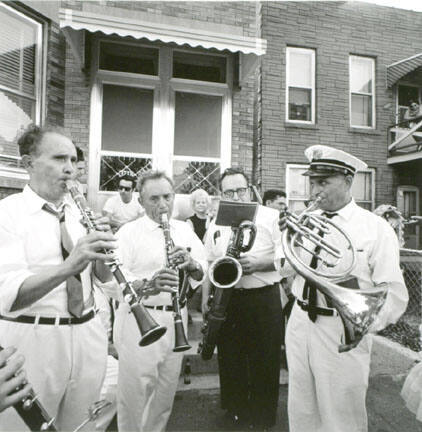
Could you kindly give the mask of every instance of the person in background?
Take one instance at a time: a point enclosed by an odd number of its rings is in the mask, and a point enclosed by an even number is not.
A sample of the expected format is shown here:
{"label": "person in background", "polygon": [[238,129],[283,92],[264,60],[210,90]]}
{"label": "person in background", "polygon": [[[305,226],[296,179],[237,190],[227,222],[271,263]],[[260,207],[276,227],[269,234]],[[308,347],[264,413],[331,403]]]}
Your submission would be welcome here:
{"label": "person in background", "polygon": [[75,174],[75,181],[79,190],[82,194],[86,196],[87,192],[87,174],[86,163],[82,149],[76,145],[77,158]]}
{"label": "person in background", "polygon": [[142,207],[139,202],[137,197],[134,193],[136,182],[136,177],[126,174],[120,177],[118,187],[119,194],[113,196],[107,200],[103,208],[103,215],[110,217],[110,224],[112,227],[113,231],[117,231],[120,227],[126,223],[136,219],[144,214]]}
{"label": "person in background", "polygon": [[201,241],[203,241],[209,222],[208,211],[210,207],[211,202],[210,198],[208,194],[204,189],[198,189],[191,193],[190,198],[190,202],[191,208],[194,212],[193,216],[189,217],[186,221],[192,228]]}
{"label": "person in background", "polygon": [[270,189],[266,191],[265,192],[263,196],[263,205],[269,207],[273,208],[281,212],[287,209],[286,197],[286,193],[284,191],[277,189]]}

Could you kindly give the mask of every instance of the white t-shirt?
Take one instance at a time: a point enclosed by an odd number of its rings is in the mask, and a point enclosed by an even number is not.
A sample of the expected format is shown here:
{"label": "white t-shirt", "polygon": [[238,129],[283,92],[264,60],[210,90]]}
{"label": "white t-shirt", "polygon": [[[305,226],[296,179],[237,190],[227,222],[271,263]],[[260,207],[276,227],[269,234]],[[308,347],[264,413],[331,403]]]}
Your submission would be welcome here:
{"label": "white t-shirt", "polygon": [[123,224],[135,219],[143,215],[144,211],[138,200],[138,194],[133,193],[132,200],[128,203],[124,203],[121,198],[119,194],[113,196],[107,200],[103,208],[103,211],[110,213],[113,219],[119,223]]}

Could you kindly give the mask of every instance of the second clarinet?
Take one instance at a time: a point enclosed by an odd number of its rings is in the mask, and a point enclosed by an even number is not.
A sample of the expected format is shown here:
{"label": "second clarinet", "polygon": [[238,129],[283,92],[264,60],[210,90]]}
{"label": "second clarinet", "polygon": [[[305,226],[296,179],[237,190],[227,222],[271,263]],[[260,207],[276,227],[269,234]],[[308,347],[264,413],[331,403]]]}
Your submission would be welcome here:
{"label": "second clarinet", "polygon": [[[163,336],[167,329],[155,322],[145,307],[141,302],[141,298],[134,288],[131,282],[127,281],[121,269],[121,265],[111,251],[106,250],[103,252],[110,255],[110,260],[106,264],[109,268],[117,282],[122,289],[125,300],[129,305],[137,324],[141,334],[140,346],[145,346],[151,344]],[[85,199],[78,189],[75,183],[70,180],[66,182],[69,191],[82,216],[84,222],[89,232],[97,230],[96,228],[91,209],[88,207]]]}
{"label": "second clarinet", "polygon": [[[180,304],[179,292],[178,290],[174,293],[172,293],[172,303],[174,315],[175,337],[175,345],[173,349],[174,352],[181,352],[191,348],[187,340],[182,320]],[[169,257],[171,252],[174,247],[174,243],[170,234],[170,228],[167,213],[161,213],[161,224],[165,240],[166,266],[178,271],[178,267],[177,263],[171,261]]]}

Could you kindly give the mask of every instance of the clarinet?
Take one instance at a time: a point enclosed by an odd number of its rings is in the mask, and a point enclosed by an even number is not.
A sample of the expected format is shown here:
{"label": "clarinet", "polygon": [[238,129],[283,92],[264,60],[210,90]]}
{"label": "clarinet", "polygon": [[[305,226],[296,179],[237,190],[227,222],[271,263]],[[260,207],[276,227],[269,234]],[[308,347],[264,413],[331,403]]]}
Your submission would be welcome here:
{"label": "clarinet", "polygon": [[[54,423],[55,419],[49,416],[49,415],[38,399],[38,397],[32,389],[31,389],[26,397],[14,405],[14,408],[31,431],[57,431]],[[22,389],[24,385],[22,385],[15,389],[18,391]],[[0,351],[2,351],[4,347],[0,346]]]}
{"label": "clarinet", "polygon": [[[139,346],[145,346],[151,344],[160,338],[166,332],[167,328],[156,323],[141,302],[141,298],[133,287],[133,284],[126,279],[121,269],[121,265],[118,260],[114,255],[112,250],[103,249],[101,252],[110,256],[110,260],[105,263],[108,267],[119,285],[122,289],[125,301],[128,303],[139,328],[141,335]],[[87,228],[88,232],[96,231],[96,227],[92,211],[88,206],[85,199],[78,189],[76,185],[73,181],[68,180],[66,184],[71,196],[78,208],[82,216],[83,221]]]}
{"label": "clarinet", "polygon": [[[174,352],[181,352],[190,349],[191,347],[188,342],[186,336],[181,315],[179,290],[175,290],[177,291],[172,293],[172,302],[174,314],[175,340],[175,345],[173,349]],[[171,251],[174,247],[174,243],[170,235],[170,228],[167,213],[162,213],[160,217],[161,219],[161,224],[165,240],[166,266],[171,269],[178,271],[178,266],[176,262],[171,262],[169,257]]]}

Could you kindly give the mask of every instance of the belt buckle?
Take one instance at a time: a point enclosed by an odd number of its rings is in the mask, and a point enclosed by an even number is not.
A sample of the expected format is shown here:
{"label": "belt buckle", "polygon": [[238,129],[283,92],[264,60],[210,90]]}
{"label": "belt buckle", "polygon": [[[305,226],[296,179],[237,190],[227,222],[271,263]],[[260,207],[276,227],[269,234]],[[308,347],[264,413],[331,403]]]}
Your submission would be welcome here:
{"label": "belt buckle", "polygon": [[65,325],[71,325],[72,323],[72,317],[65,317]]}

